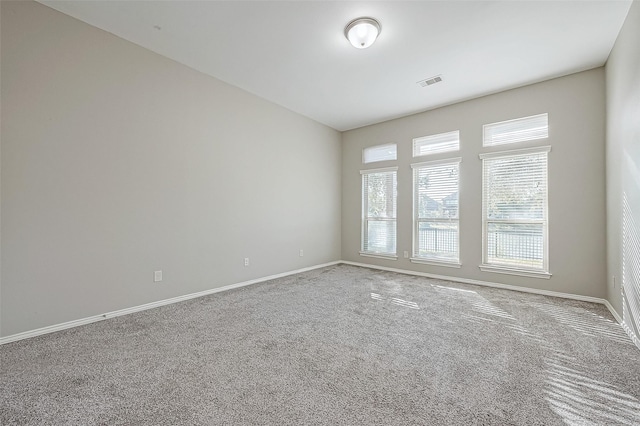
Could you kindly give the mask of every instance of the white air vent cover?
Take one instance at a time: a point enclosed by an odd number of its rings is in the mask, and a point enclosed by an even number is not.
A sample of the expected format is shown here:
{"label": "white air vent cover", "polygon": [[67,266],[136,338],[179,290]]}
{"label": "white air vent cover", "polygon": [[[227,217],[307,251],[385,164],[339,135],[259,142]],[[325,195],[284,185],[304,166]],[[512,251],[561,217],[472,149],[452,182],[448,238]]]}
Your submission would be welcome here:
{"label": "white air vent cover", "polygon": [[438,75],[433,77],[417,82],[421,87],[424,87],[432,85],[442,81],[442,79],[441,75]]}

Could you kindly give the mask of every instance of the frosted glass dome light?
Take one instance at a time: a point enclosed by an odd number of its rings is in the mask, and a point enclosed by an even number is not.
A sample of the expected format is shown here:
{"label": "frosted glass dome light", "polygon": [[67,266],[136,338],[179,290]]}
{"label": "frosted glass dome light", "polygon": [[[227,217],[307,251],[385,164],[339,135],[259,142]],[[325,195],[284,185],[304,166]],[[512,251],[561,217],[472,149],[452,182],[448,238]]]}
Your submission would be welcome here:
{"label": "frosted glass dome light", "polygon": [[378,21],[372,18],[366,17],[358,18],[350,22],[345,28],[345,36],[353,46],[359,49],[363,49],[369,47],[374,43],[381,31],[381,27]]}

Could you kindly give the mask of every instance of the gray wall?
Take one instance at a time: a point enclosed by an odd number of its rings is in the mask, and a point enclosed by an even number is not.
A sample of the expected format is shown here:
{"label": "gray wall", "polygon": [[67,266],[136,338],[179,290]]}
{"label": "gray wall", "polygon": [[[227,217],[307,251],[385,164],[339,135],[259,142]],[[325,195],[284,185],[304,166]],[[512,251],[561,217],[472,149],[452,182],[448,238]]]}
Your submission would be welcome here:
{"label": "gray wall", "polygon": [[[34,2],[2,2],[2,66],[1,249],[2,253],[1,332],[2,336],[251,279],[340,259],[341,134],[336,131]],[[164,270],[164,282],[153,283],[153,270]],[[250,257],[251,266],[243,267],[243,257]]]}
{"label": "gray wall", "polygon": [[[605,120],[605,93],[604,68],[592,70],[390,121],[346,132],[343,136],[342,258],[346,260],[414,271],[597,297],[605,297],[605,162],[604,158]],[[536,146],[552,145],[549,157],[549,199],[550,271],[553,275],[549,280],[514,276],[480,271],[482,252],[481,207],[481,162],[478,153]],[[458,269],[414,264],[401,256],[404,250],[411,252],[412,234],[412,181],[411,162],[412,138],[460,129],[461,151],[450,156],[462,156],[460,183],[460,240],[462,268]],[[400,257],[397,261],[360,256],[361,178],[360,169],[384,167],[398,165],[398,253]],[[526,116],[545,112],[549,113],[550,139],[482,149],[482,124]],[[398,161],[362,165],[361,150],[366,147],[391,142],[398,143]],[[449,155],[440,154],[432,159],[445,158]]]}
{"label": "gray wall", "polygon": [[[624,314],[621,293],[621,284],[624,278],[626,285],[635,288],[636,294],[640,298],[640,246],[631,244],[635,239],[635,244],[640,244],[640,2],[636,0],[632,5],[625,22],[606,65],[606,74],[607,142],[606,147],[607,169],[607,197],[608,299],[619,313]],[[624,199],[626,199],[627,209],[623,208]],[[634,320],[640,325],[640,317]],[[626,274],[622,275],[624,263]],[[614,288],[614,275],[617,283]],[[622,237],[624,227],[626,236]],[[627,227],[623,224],[625,217]]]}

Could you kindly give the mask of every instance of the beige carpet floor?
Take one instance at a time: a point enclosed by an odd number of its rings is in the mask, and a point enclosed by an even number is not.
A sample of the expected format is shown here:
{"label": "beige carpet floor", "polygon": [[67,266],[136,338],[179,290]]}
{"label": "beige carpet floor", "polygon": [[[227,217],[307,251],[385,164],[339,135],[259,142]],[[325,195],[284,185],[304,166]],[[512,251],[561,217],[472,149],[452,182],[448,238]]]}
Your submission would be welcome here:
{"label": "beige carpet floor", "polygon": [[640,352],[602,305],[455,283],[343,265],[338,265],[0,346],[0,425],[640,425]]}

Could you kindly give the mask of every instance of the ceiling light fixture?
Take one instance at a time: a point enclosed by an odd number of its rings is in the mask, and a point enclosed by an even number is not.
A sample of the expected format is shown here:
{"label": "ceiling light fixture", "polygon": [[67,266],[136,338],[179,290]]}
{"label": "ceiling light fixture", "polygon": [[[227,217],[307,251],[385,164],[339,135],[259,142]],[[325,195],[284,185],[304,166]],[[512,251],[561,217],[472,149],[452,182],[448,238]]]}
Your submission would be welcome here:
{"label": "ceiling light fixture", "polygon": [[360,17],[348,23],[344,31],[345,36],[353,46],[359,49],[363,49],[369,47],[374,43],[381,31],[380,23],[375,19],[368,17]]}

